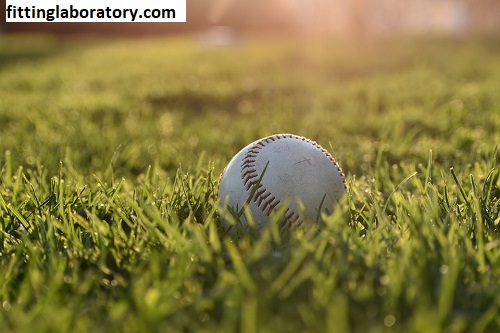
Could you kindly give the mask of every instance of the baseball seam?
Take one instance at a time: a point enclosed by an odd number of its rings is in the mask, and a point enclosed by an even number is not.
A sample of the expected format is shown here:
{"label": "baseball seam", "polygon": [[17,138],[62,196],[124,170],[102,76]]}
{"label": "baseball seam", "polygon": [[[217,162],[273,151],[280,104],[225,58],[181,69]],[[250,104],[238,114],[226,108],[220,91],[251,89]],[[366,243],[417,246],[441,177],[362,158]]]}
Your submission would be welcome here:
{"label": "baseball seam", "polygon": [[[241,167],[241,175],[246,191],[254,192],[254,197],[250,199],[260,208],[262,212],[269,216],[280,203],[280,200],[261,184],[259,184],[259,176],[255,167],[256,159],[261,149],[271,142],[282,139],[289,138],[301,140],[309,143],[320,150],[325,155],[326,155],[335,166],[342,177],[345,189],[347,190],[347,185],[344,173],[331,154],[325,149],[315,142],[306,138],[290,134],[278,134],[259,140],[247,150],[243,157]],[[303,222],[300,218],[299,214],[287,207],[285,211],[283,219],[280,224],[280,228],[285,230],[294,226],[300,226]]]}

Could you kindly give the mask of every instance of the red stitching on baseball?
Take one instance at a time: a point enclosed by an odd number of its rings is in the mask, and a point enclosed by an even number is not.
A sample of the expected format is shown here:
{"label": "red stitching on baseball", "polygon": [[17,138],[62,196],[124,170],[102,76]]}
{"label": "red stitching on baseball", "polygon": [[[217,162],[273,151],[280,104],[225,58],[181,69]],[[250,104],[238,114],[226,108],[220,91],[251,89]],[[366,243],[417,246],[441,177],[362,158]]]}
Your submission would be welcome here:
{"label": "red stitching on baseball", "polygon": [[[299,215],[294,212],[289,209],[291,208],[287,208],[284,215],[284,218],[280,225],[281,227],[282,228],[287,230],[288,229],[295,223],[299,220]],[[296,225],[300,225],[302,222],[303,221],[298,221],[300,222]]]}

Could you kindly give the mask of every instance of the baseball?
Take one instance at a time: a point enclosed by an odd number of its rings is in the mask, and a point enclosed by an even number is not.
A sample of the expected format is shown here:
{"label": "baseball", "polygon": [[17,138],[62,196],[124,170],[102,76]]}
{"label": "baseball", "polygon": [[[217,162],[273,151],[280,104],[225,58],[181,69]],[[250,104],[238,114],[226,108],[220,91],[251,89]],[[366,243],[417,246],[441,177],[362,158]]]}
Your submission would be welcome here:
{"label": "baseball", "polygon": [[[256,141],[248,145],[235,155],[221,174],[218,194],[220,205],[245,227],[248,223],[244,211],[247,206],[258,230],[266,225],[272,212],[287,204],[287,208],[283,207],[284,215],[279,227],[283,231],[302,225],[305,221],[315,223],[319,220],[322,212],[331,214],[335,205],[347,191],[346,179],[340,167],[328,151],[315,142],[300,136],[289,134],[276,134]],[[226,222],[224,227],[228,228],[230,224]]]}

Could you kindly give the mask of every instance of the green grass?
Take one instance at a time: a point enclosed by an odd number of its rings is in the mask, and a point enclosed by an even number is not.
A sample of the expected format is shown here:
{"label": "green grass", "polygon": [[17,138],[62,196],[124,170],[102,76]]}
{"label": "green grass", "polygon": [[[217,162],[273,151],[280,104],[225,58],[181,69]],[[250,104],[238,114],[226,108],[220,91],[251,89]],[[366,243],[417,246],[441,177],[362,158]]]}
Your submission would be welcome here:
{"label": "green grass", "polygon": [[[500,140],[500,42],[498,38],[463,40],[441,39],[357,41],[247,40],[232,49],[204,49],[192,38],[128,40],[57,40],[47,36],[0,36],[0,332],[182,332],[498,332],[500,328],[500,193],[498,144]],[[285,243],[272,225],[256,237],[248,235],[233,243],[219,228],[216,197],[219,174],[231,157],[245,145],[263,136],[285,132],[303,135],[318,142],[335,156],[348,178],[350,192],[320,233],[297,229]]]}

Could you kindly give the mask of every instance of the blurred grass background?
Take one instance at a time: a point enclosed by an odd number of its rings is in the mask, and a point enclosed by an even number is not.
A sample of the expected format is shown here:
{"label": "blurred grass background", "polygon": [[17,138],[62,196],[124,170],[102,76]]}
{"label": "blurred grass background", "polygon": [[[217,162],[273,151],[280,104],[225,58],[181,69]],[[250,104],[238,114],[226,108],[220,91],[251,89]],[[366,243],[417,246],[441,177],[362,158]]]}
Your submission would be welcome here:
{"label": "blurred grass background", "polygon": [[250,140],[281,132],[297,133],[311,138],[332,150],[347,171],[359,175],[373,164],[378,153],[383,150],[390,162],[424,163],[431,148],[439,160],[451,167],[455,162],[465,166],[478,158],[487,156],[498,142],[499,68],[498,54],[500,46],[496,40],[461,40],[445,39],[413,40],[382,40],[354,42],[295,40],[249,40],[228,48],[210,48],[184,38],[128,41],[63,41],[49,37],[41,38],[5,36],[2,40],[1,97],[2,149],[11,151],[14,162],[34,166],[37,162],[56,170],[59,162],[71,154],[72,163],[83,172],[104,169],[110,165],[124,175],[141,173],[150,165],[157,163],[165,170],[175,171],[179,163],[190,167],[196,164],[192,157],[205,152],[209,159],[216,161],[219,170],[230,157]]}

